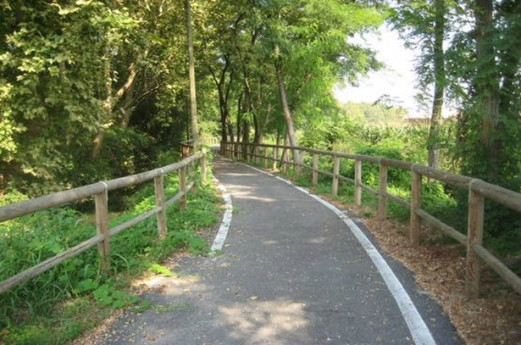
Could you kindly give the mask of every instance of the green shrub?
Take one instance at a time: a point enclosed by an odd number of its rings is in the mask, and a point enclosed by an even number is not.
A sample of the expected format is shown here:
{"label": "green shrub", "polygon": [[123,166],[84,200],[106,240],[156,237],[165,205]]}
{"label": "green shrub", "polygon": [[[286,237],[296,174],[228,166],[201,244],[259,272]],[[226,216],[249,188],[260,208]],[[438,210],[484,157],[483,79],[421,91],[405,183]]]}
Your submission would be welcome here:
{"label": "green shrub", "polygon": [[[97,249],[93,248],[18,286],[0,296],[0,329],[5,329],[8,335],[8,342],[48,344],[66,342],[58,339],[71,339],[90,323],[84,320],[69,324],[64,328],[61,314],[56,314],[57,306],[69,304],[86,296],[94,301],[101,308],[119,308],[137,303],[137,298],[127,293],[119,279],[120,273],[129,276],[134,276],[147,269],[156,267],[158,261],[166,258],[176,249],[183,248],[198,255],[209,251],[207,244],[197,235],[196,230],[215,224],[219,212],[213,187],[197,183],[195,191],[188,194],[188,210],[182,211],[174,204],[167,211],[167,237],[162,241],[158,239],[155,216],[150,218],[118,234],[111,238],[111,275],[101,273]],[[6,279],[93,236],[96,232],[93,215],[83,214],[66,206],[40,212],[1,224],[0,233],[0,280]],[[111,228],[155,207],[153,183],[146,183],[132,196],[127,199],[129,208],[121,214],[111,214]],[[177,174],[168,174],[165,180],[167,194],[171,196],[177,194]],[[3,200],[23,200],[24,196],[15,193]],[[59,334],[53,334],[48,327],[59,329]],[[45,341],[41,340],[42,334],[47,336]]]}

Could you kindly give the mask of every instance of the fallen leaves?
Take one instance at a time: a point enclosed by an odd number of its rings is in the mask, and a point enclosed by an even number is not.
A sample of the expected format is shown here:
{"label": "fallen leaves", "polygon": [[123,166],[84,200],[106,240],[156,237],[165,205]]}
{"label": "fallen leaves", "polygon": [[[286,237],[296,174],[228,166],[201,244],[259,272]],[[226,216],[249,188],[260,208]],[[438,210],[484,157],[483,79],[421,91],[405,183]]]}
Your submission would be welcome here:
{"label": "fallen leaves", "polygon": [[[467,300],[465,293],[465,258],[461,255],[462,247],[457,244],[443,244],[435,239],[441,237],[434,229],[422,228],[422,236],[423,242],[421,246],[415,247],[410,244],[406,237],[408,225],[394,221],[378,221],[374,217],[361,219],[384,252],[401,262],[414,273],[418,285],[437,301],[441,305],[464,340],[470,345],[507,344],[521,344],[521,297],[496,276],[486,269],[482,269],[481,288],[481,297],[474,300]],[[360,207],[342,204],[338,206],[358,215],[369,214],[366,207]]]}

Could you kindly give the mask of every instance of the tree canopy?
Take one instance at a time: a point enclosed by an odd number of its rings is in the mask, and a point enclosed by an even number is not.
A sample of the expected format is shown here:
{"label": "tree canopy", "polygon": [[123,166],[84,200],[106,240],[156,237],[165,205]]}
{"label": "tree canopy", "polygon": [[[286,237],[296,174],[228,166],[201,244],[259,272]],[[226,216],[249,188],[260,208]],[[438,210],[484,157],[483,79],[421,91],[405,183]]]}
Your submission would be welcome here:
{"label": "tree canopy", "polygon": [[288,118],[298,124],[310,117],[321,116],[334,106],[331,94],[331,87],[340,79],[354,80],[358,75],[378,66],[372,52],[349,43],[348,36],[377,27],[383,20],[382,12],[362,2],[333,0],[201,1],[128,0],[124,1],[20,1],[0,2],[0,92],[1,124],[0,163],[4,189],[8,184],[34,194],[132,172],[153,163],[162,150],[175,147],[175,142],[188,138],[190,130],[187,41],[185,5],[191,5],[195,69],[202,130],[216,130],[210,123],[220,116],[222,139],[238,137],[260,141],[265,134],[277,132],[282,138],[291,124],[280,115],[285,101]]}
{"label": "tree canopy", "polygon": [[[203,136],[220,136],[222,140],[262,141],[267,138],[295,143],[300,134],[340,112],[331,92],[335,83],[356,82],[358,77],[382,66],[372,51],[357,45],[351,37],[376,29],[390,16],[409,42],[420,46],[422,54],[418,69],[424,95],[434,85],[434,99],[445,98],[460,105],[458,156],[467,158],[461,166],[462,172],[502,183],[513,183],[518,177],[521,148],[518,143],[520,102],[520,8],[515,0],[478,0],[474,1],[424,0],[390,2],[329,0],[177,0],[39,1],[0,1],[0,164],[2,189],[12,187],[34,194],[134,172],[153,165],[169,150],[175,150],[177,142],[190,138],[193,129]],[[188,28],[192,29],[192,41],[199,121],[191,124],[189,88]],[[431,137],[425,145],[437,150],[437,129],[431,126]],[[185,7],[190,9],[191,26],[187,26]],[[365,108],[363,116],[373,116]],[[433,119],[440,119],[433,108]],[[484,151],[474,149],[481,145]]]}

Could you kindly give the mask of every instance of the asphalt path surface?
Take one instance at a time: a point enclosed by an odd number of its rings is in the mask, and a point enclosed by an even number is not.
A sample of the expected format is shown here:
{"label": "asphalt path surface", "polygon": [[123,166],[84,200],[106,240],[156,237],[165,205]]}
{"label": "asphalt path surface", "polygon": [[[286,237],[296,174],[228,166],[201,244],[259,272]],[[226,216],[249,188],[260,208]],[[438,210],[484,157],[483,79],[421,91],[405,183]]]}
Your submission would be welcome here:
{"label": "asphalt path surface", "polygon": [[[97,340],[96,344],[151,344],[188,345],[291,344],[300,345],[343,344],[464,344],[438,305],[416,285],[411,273],[399,263],[381,254],[394,273],[419,315],[417,322],[407,322],[400,305],[365,249],[348,227],[345,220],[318,201],[284,182],[243,165],[217,158],[214,164],[214,174],[230,193],[233,203],[233,216],[222,253],[214,256],[182,258],[172,270],[175,276],[158,279],[151,291],[141,297],[151,303],[151,308],[142,313],[128,312]],[[426,339],[415,335],[418,331],[414,325],[423,324],[428,333]],[[371,240],[366,230],[354,220],[360,230]]]}

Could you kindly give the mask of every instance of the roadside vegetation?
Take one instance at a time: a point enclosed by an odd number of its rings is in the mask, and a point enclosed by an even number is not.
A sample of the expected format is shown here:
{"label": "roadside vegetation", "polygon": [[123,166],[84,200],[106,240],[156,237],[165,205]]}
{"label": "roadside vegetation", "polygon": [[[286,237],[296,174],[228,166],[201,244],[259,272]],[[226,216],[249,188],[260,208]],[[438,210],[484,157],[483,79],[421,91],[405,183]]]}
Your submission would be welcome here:
{"label": "roadside vegetation", "polygon": [[[292,166],[285,175],[281,170],[279,161],[278,168],[276,172],[330,201],[342,209],[347,210],[364,223],[380,248],[389,255],[400,261],[414,273],[419,288],[440,303],[467,344],[515,344],[519,336],[520,296],[493,271],[483,269],[480,299],[467,300],[465,296],[465,249],[458,243],[438,230],[422,227],[422,246],[412,246],[408,239],[409,209],[388,200],[387,221],[377,220],[378,197],[362,190],[362,207],[354,206],[354,185],[340,181],[338,196],[332,196],[332,178],[319,174],[318,184],[313,186],[311,171],[304,167],[298,176]],[[368,122],[363,116],[353,120],[352,115],[339,113],[332,121],[310,126],[308,130],[299,133],[299,139],[303,146],[367,155],[387,157],[427,165],[428,155],[423,145],[429,132],[428,122],[402,120],[387,122],[385,112],[376,121],[377,125]],[[487,205],[484,245],[517,273],[521,275],[521,228],[515,218],[501,218],[513,213],[499,207]],[[465,234],[467,226],[467,194],[440,182],[424,180],[422,186],[422,208],[437,218]],[[447,119],[439,130],[444,135],[439,147],[441,151],[440,169],[459,172],[459,162],[454,157],[456,140],[453,134],[456,125],[454,119]],[[408,200],[410,193],[410,172],[390,168],[388,178],[388,192]],[[379,172],[378,164],[363,163],[362,183],[378,190]],[[354,179],[354,163],[346,159],[341,159],[340,174]],[[319,162],[319,169],[332,172],[333,168],[333,159],[322,158]],[[357,106],[379,114],[382,109],[366,104]],[[311,156],[304,156],[304,165],[312,166]],[[508,227],[503,223],[505,219],[509,220]]]}
{"label": "roadside vegetation", "polygon": [[[63,344],[74,339],[109,316],[113,310],[129,307],[142,311],[148,307],[147,302],[139,299],[137,292],[130,288],[130,282],[144,274],[171,274],[169,269],[161,265],[162,261],[178,251],[187,251],[193,254],[206,254],[210,250],[205,241],[197,233],[217,222],[219,212],[215,188],[210,184],[196,183],[195,193],[189,193],[187,210],[181,211],[176,203],[167,210],[167,237],[163,240],[158,239],[156,221],[153,217],[111,238],[111,261],[110,272],[101,272],[98,252],[95,247],[0,296],[0,344]],[[94,206],[88,203],[79,207],[71,205],[40,212],[3,223],[0,239],[0,281],[13,275],[63,251],[67,248],[91,237],[96,233],[94,216],[84,210]],[[148,183],[126,196],[119,209],[111,213],[111,227],[155,207],[154,190],[152,183]],[[165,179],[167,197],[177,194],[177,177],[170,173]],[[27,198],[19,193],[9,193],[3,202],[19,201]]]}
{"label": "roadside vegetation", "polygon": [[[428,153],[424,144],[429,138],[429,122],[421,119],[406,119],[404,111],[383,105],[359,104],[352,104],[340,105],[337,113],[328,117],[324,117],[308,122],[298,134],[300,144],[307,147],[372,156],[379,156],[426,165],[428,164]],[[517,273],[521,274],[521,224],[516,213],[500,205],[487,204],[485,223],[484,245]],[[422,208],[434,216],[465,234],[467,228],[466,217],[468,205],[467,192],[436,181],[423,179],[422,188]],[[440,127],[438,144],[439,156],[439,169],[461,174],[461,160],[458,156],[457,118],[447,118]],[[391,167],[388,174],[388,191],[409,201],[411,173]],[[363,163],[362,183],[378,190],[379,176],[379,164]],[[389,200],[389,219],[400,221],[409,221],[409,210]],[[352,203],[354,196],[354,187],[348,183],[340,183],[340,187],[338,200],[347,203]],[[365,211],[369,217],[375,212],[379,200],[373,195],[363,190],[363,204],[371,207]],[[340,174],[354,179],[354,160],[342,159],[340,165]],[[319,175],[319,182],[315,189],[321,193],[331,193],[331,177]],[[333,158],[321,157],[319,161],[320,170],[333,171]],[[298,180],[302,185],[311,186],[311,172],[304,168]],[[455,244],[455,241],[440,234],[435,241]],[[312,156],[305,154],[304,165],[312,166]],[[265,142],[276,142],[276,137],[268,138]],[[294,176],[294,171],[290,171],[290,176]]]}
{"label": "roadside vegetation", "polygon": [[[0,0],[0,205],[147,170],[178,160],[179,143],[192,137],[214,137],[226,141],[283,143],[407,160],[477,178],[521,192],[521,82],[521,2],[513,0],[413,0],[409,1],[273,0],[128,0],[122,1]],[[214,212],[210,187],[201,186],[191,203],[203,203],[184,212],[172,211],[169,237],[161,244],[154,241],[152,220],[114,238],[114,277],[100,274],[93,249],[0,297],[0,343],[43,343],[46,338],[59,344],[81,332],[85,321],[58,315],[86,315],[86,306],[105,308],[140,304],[119,282],[154,265],[175,248],[183,247],[204,252],[203,245],[191,230],[208,224]],[[406,112],[383,95],[373,104],[336,104],[333,94],[334,87],[355,83],[369,72],[383,68],[385,61],[378,61],[377,54],[362,43],[365,35],[386,24],[399,32],[406,43],[420,48],[416,69],[418,73],[418,94],[431,118],[414,124],[406,119]],[[0,224],[0,280],[94,234],[92,206],[89,202],[55,209]],[[521,220],[518,214],[487,201],[485,244],[519,273],[521,269]],[[431,181],[423,186],[424,208],[458,229],[465,229],[466,194]],[[121,222],[139,209],[150,206],[149,187],[111,193],[112,221]],[[407,174],[390,170],[390,188],[393,193],[407,196]],[[377,166],[364,166],[364,182],[374,187],[377,182]],[[443,120],[441,110],[445,103],[457,107],[457,115]],[[391,204],[390,216],[405,220],[408,211]],[[353,166],[344,161],[340,172],[352,177]],[[321,161],[322,169],[331,169],[332,161]],[[342,195],[351,195],[350,187],[343,186]],[[370,205],[375,200],[363,196]]]}

